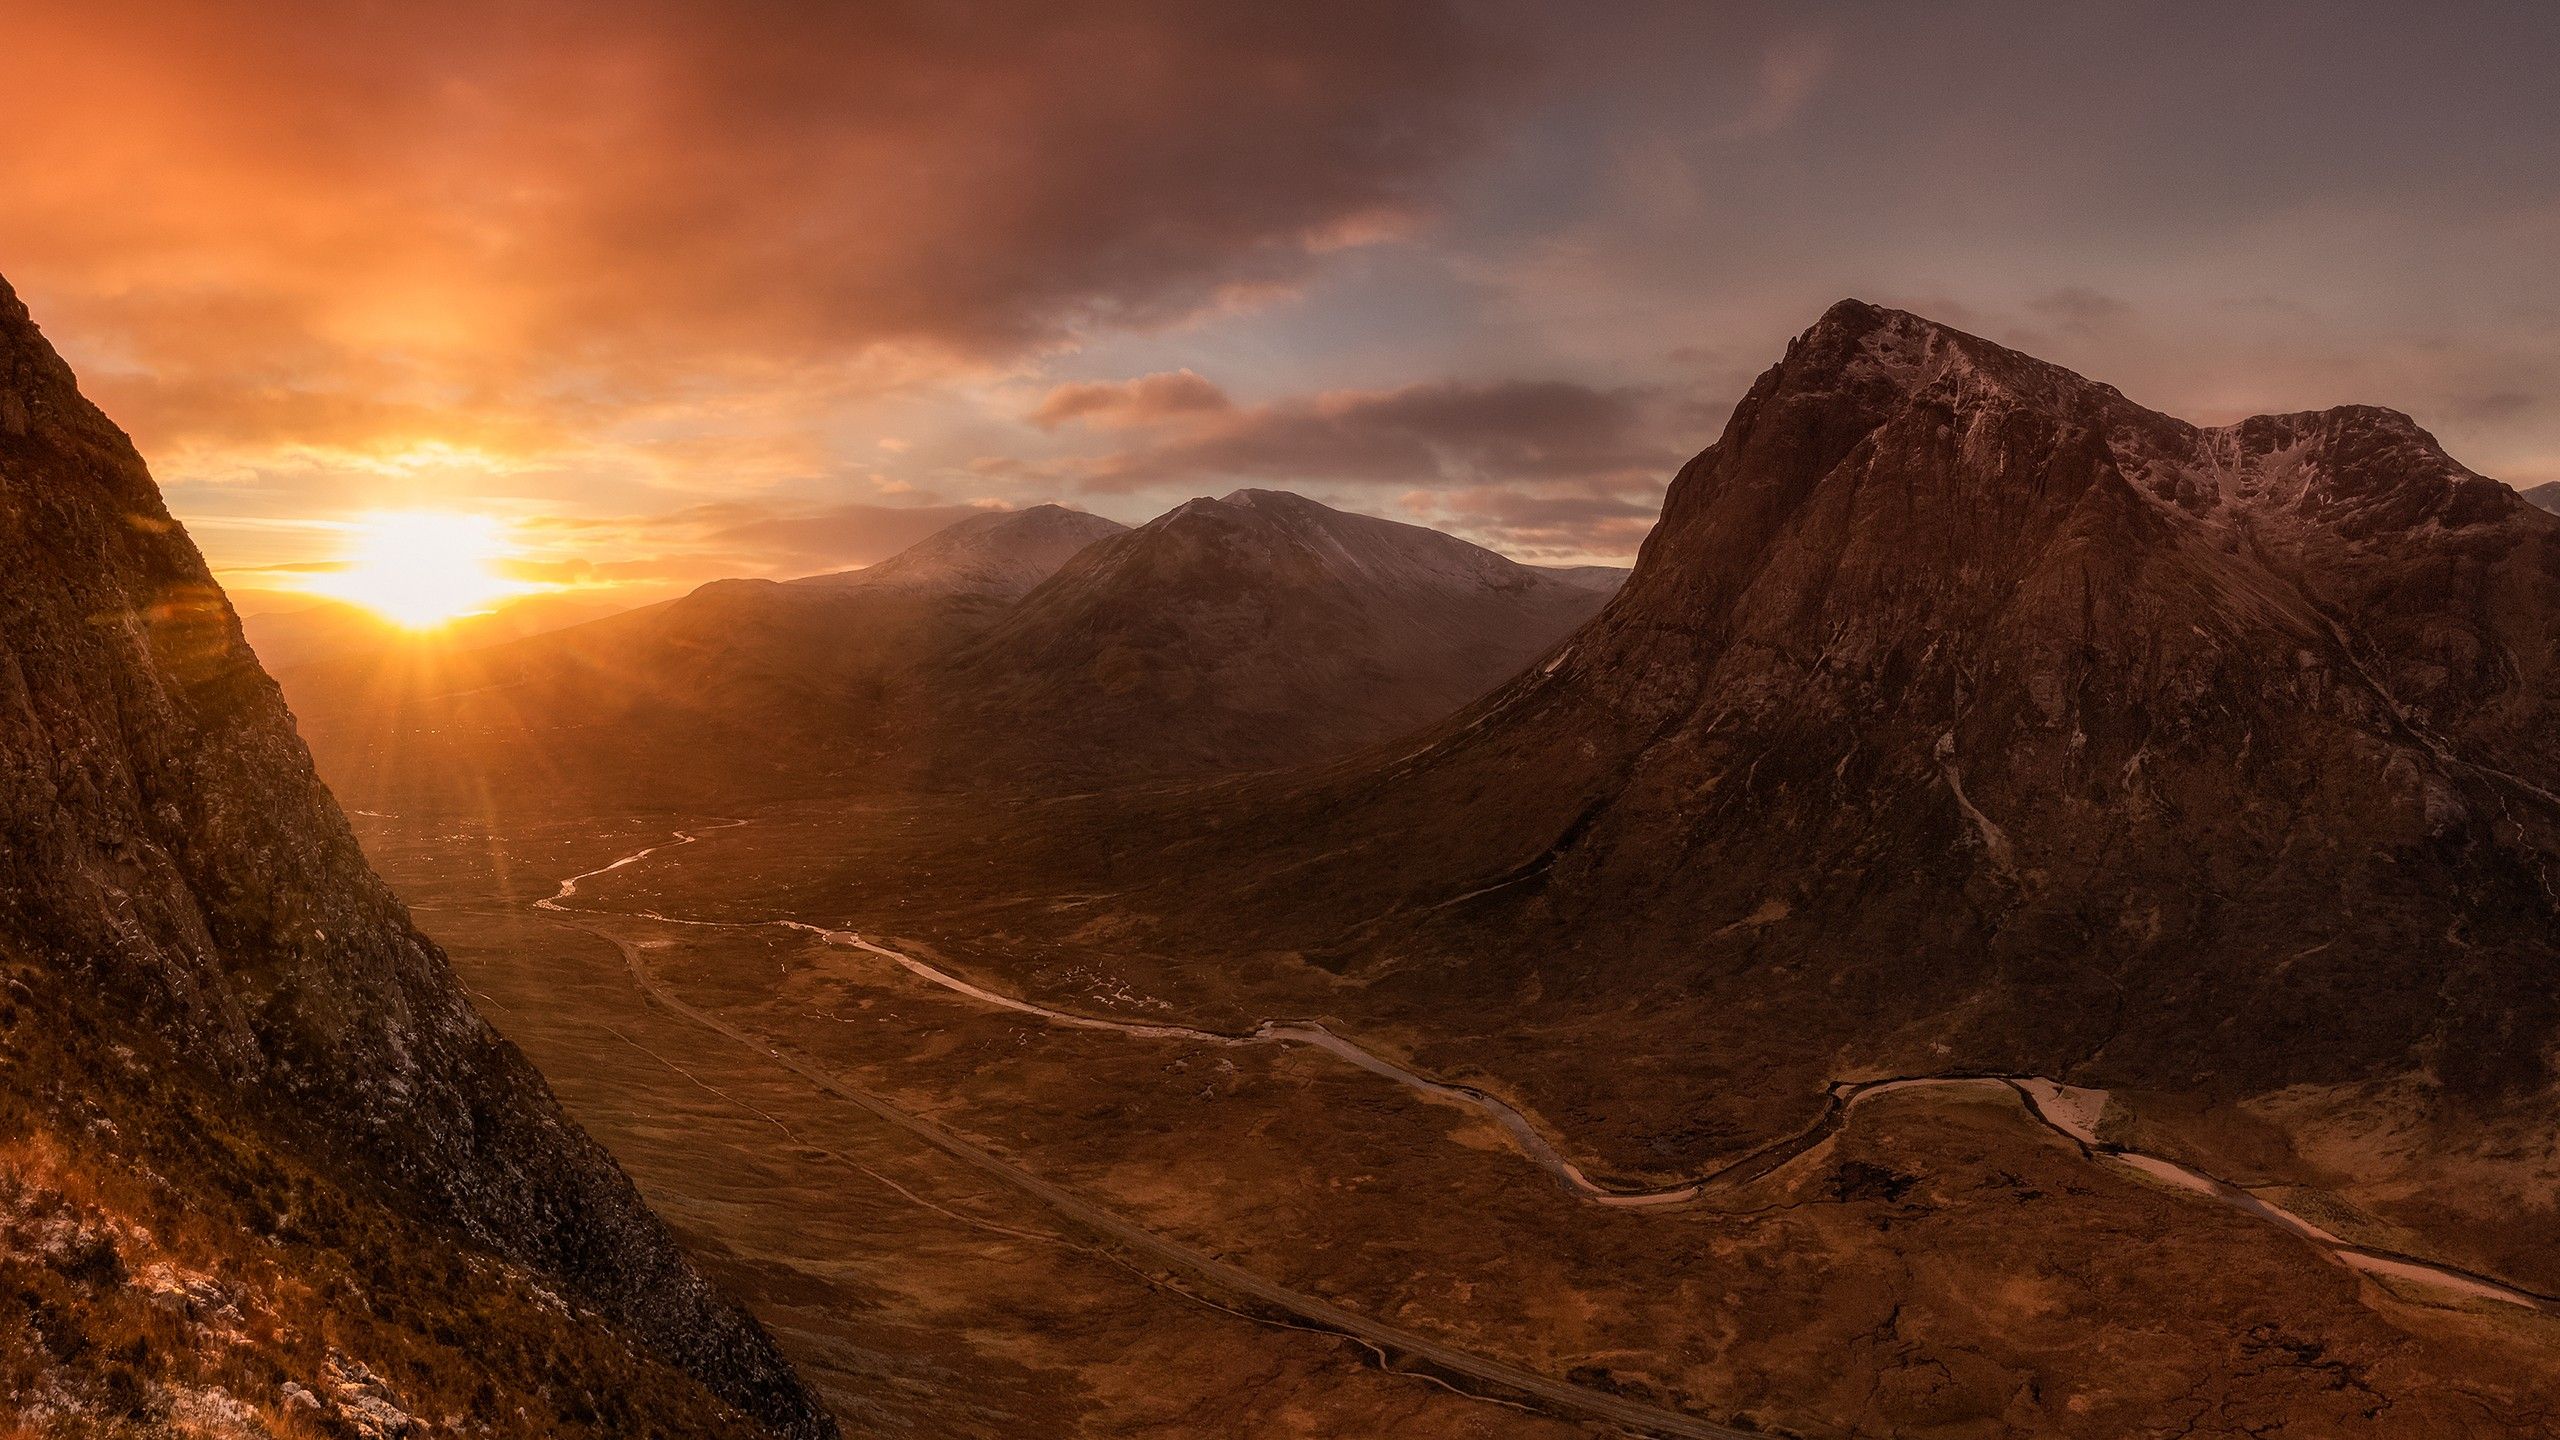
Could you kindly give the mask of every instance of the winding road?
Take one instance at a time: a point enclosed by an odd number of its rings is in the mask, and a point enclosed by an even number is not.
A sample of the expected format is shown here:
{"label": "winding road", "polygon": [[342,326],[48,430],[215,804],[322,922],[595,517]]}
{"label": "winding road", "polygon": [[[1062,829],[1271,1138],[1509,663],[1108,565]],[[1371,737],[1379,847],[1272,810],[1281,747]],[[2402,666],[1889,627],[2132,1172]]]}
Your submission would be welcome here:
{"label": "winding road", "polygon": [[[1472,1108],[1496,1122],[1523,1156],[1592,1204],[1629,1208],[1669,1206],[1766,1173],[1836,1133],[1856,1105],[1880,1095],[1918,1088],[1999,1087],[2015,1095],[2030,1118],[2076,1145],[2085,1157],[2126,1166],[2162,1183],[2232,1206],[2298,1235],[2343,1265],[2468,1295],[2560,1314],[2560,1300],[2470,1271],[2347,1241],[2239,1186],[2173,1161],[2103,1142],[2095,1132],[2107,1095],[2039,1077],[1981,1074],[1911,1076],[1833,1084],[1824,1113],[1806,1128],[1695,1178],[1653,1188],[1611,1187],[1588,1177],[1523,1111],[1485,1090],[1420,1074],[1309,1020],[1268,1021],[1243,1034],[1063,1011],[991,990],[855,933],[792,920],[708,921],[569,905],[581,883],[747,821],[689,831],[568,879],[534,907],[565,917],[586,916],[722,929],[785,928],[886,959],[925,981],[983,1004],[1067,1027],[1228,1046],[1276,1043],[1308,1045],[1434,1099]],[[785,1069],[821,1092],[852,1105],[1040,1201],[1058,1215],[1137,1254],[1304,1325],[1350,1337],[1454,1377],[1526,1398],[1546,1409],[1597,1418],[1642,1434],[1722,1440],[1766,1440],[1767,1432],[1740,1429],[1601,1389],[1539,1374],[1364,1315],[1274,1282],[1179,1242],[1059,1187],[928,1118],[914,1113],[679,997],[648,965],[639,945],[606,929],[566,917],[562,922],[616,945],[637,988],[662,1008]]]}

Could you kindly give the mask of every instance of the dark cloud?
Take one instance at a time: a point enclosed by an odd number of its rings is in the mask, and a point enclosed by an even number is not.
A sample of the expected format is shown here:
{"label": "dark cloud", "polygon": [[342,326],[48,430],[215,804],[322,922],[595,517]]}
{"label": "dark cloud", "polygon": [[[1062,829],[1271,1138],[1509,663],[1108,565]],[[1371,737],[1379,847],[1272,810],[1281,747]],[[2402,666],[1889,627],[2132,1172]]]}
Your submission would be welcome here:
{"label": "dark cloud", "polygon": [[[1662,438],[1659,397],[1645,390],[1599,388],[1562,380],[1501,380],[1485,382],[1438,381],[1385,390],[1336,392],[1247,407],[1230,405],[1159,414],[1134,445],[1069,463],[1068,471],[1084,489],[1108,492],[1171,484],[1202,486],[1231,478],[1293,484],[1350,483],[1371,484],[1470,483],[1488,480],[1584,480],[1666,475],[1678,452]],[[1106,402],[1097,387],[1079,387],[1073,400],[1121,423],[1156,376],[1130,382]],[[1046,413],[1061,400],[1054,392],[1040,409]]]}
{"label": "dark cloud", "polygon": [[2451,407],[2466,419],[2485,421],[2506,421],[2527,415],[2546,403],[2542,396],[2517,390],[2502,390],[2453,401]]}

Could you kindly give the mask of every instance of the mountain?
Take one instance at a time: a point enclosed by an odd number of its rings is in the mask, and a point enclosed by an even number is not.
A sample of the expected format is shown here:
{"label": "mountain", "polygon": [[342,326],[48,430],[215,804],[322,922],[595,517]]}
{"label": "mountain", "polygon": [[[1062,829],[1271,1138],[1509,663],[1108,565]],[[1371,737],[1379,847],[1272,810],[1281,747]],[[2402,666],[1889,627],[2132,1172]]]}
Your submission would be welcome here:
{"label": "mountain", "polygon": [[1126,531],[1118,522],[1051,504],[1043,504],[1016,511],[993,512],[956,523],[885,560],[861,569],[809,577],[793,583],[810,587],[879,589],[891,588],[937,594],[967,594],[1014,600],[1027,594],[1090,545]]}
{"label": "mountain", "polygon": [[1016,790],[1256,769],[1334,757],[1435,721],[1504,680],[1605,603],[1614,573],[1601,566],[1560,573],[1522,565],[1437,531],[1342,512],[1281,491],[1244,491],[1223,500],[1197,499],[1135,531],[1054,505],[968,519],[871,568],[791,582],[718,581],[676,601],[505,646],[287,673],[283,679],[325,775],[354,805],[381,809],[673,805],[920,787]]}
{"label": "mountain", "polygon": [[1626,567],[1598,565],[1540,566],[1531,567],[1565,584],[1605,593],[1613,592],[1624,583],[1630,572]]}
{"label": "mountain", "polygon": [[829,1437],[835,1431],[754,1321],[712,1291],[607,1155],[567,1120],[528,1063],[474,1014],[440,953],[366,865],[217,587],[123,434],[86,402],[13,293],[0,284],[0,542],[11,579],[0,600],[0,1262],[0,1428],[50,1434],[398,1434],[467,1414],[485,1434]]}
{"label": "mountain", "polygon": [[1048,505],[969,518],[870,568],[796,581],[722,580],[671,601],[508,644],[473,649],[395,652],[371,660],[286,673],[282,679],[324,773],[340,793],[364,808],[482,808],[532,802],[578,806],[705,803],[877,783],[901,752],[900,686],[916,669],[962,646],[1091,538],[1123,529],[1112,521]]}
{"label": "mountain", "polygon": [[575,593],[532,595],[504,603],[483,614],[464,617],[430,632],[406,630],[355,604],[297,593],[234,591],[228,592],[250,646],[269,673],[356,658],[481,648],[597,619],[623,607]]}
{"label": "mountain", "polygon": [[2519,492],[2524,500],[2545,510],[2560,513],[2560,481],[2551,481],[2538,484]]}
{"label": "mountain", "polygon": [[[1756,382],[1715,444],[1682,469],[1626,587],[1545,662],[1379,763],[1174,797],[1119,816],[1102,803],[1014,831],[982,879],[1023,932],[1039,928],[1040,893],[1123,895],[1114,954],[1244,981],[1267,954],[1338,977],[1321,1001],[1502,1075],[1627,1171],[1677,1171],[1745,1150],[1821,1114],[1831,1080],[1888,1074],[2031,1073],[2138,1094],[2330,1108],[2326,1133],[2401,1154],[2480,1142],[2489,1118],[2554,1110],[2554,875],[2560,872],[2560,521],[2454,461],[2406,415],[2361,405],[2202,428],[2141,407],[2107,386],[1916,316],[1844,302]],[[2547,1197],[2477,1230],[2560,1236]],[[2414,1170],[2395,1204],[2464,1205]],[[2529,1272],[2532,1242],[2480,1240]],[[1057,924],[1098,922],[1062,899]]]}
{"label": "mountain", "polygon": [[1288,492],[1246,489],[1219,499],[1195,498],[1140,528],[1083,551],[955,660],[940,685],[939,741],[965,753],[964,763],[1052,773],[1120,776],[1267,768],[1331,758],[1417,728],[1456,710],[1531,662],[1607,600],[1604,570],[1558,576],[1431,529],[1340,511]]}

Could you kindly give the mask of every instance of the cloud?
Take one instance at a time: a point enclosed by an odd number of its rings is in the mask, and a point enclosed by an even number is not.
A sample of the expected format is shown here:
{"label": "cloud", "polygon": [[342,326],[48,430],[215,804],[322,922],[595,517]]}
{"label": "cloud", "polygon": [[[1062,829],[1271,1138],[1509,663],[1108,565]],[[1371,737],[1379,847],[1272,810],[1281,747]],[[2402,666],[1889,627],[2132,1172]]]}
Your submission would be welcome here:
{"label": "cloud", "polygon": [[[1556,481],[1665,476],[1679,455],[1658,433],[1661,407],[1650,390],[1600,388],[1565,380],[1434,381],[1381,390],[1332,392],[1257,405],[1161,403],[1170,377],[1159,374],[1114,387],[1080,386],[1070,396],[1054,391],[1033,416],[1054,426],[1079,417],[1096,429],[1135,434],[1129,446],[1065,461],[1057,470],[1088,491],[1116,492],[1176,484],[1198,489],[1237,479],[1299,484],[1375,484],[1474,483],[1492,479]],[[1180,387],[1198,401],[1216,389],[1194,375]]]}
{"label": "cloud", "polygon": [[574,359],[600,348],[812,354],[887,341],[1003,354],[1096,324],[1161,324],[1213,305],[1236,285],[1297,278],[1315,253],[1397,233],[1433,203],[1433,177],[1475,132],[1496,62],[1445,5],[1194,6],[1165,0],[1106,0],[1090,5],[791,4],[786,0],[599,0],[527,7],[477,0],[430,7],[105,0],[20,21],[0,73],[0,109],[13,135],[0,223],[56,288],[113,291],[166,315],[229,308],[223,329],[341,343],[473,348],[483,338]]}
{"label": "cloud", "polygon": [[1233,403],[1219,386],[1186,369],[1149,375],[1126,381],[1073,383],[1053,388],[1027,418],[1035,426],[1050,431],[1072,422],[1096,428],[1138,428],[1233,410]]}
{"label": "cloud", "polygon": [[2070,286],[2031,297],[2024,307],[2036,320],[2083,339],[2101,338],[2126,328],[2136,317],[2136,308],[2127,301],[2088,286]]}
{"label": "cloud", "polygon": [[1511,61],[1454,3],[1205,6],[1169,1],[818,4],[800,0],[461,0],[433,6],[350,6],[311,0],[102,0],[12,8],[0,78],[0,255],[56,335],[154,453],[189,448],[188,470],[220,469],[264,444],[389,445],[468,428],[516,450],[571,444],[652,404],[717,423],[724,398],[788,387],[820,409],[853,390],[1013,362],[1103,331],[1158,328],[1291,291],[1338,251],[1410,234],[1439,206],[1441,177],[1504,106]]}
{"label": "cloud", "polygon": [[1761,53],[1748,106],[1724,131],[1728,135],[1747,138],[1769,136],[1790,126],[1818,91],[1833,66],[1836,46],[1829,36],[1815,33],[1794,33],[1775,38]]}
{"label": "cloud", "polygon": [[1516,557],[1534,560],[1630,560],[1658,518],[1668,476],[1649,482],[1630,479],[1614,484],[1591,484],[1535,489],[1512,486],[1484,486],[1411,492],[1401,498],[1404,509],[1417,521],[1462,533]]}
{"label": "cloud", "polygon": [[974,467],[979,474],[1103,493],[1175,489],[1203,494],[1243,481],[1322,493],[1338,487],[1405,486],[1400,503],[1413,517],[1525,557],[1583,560],[1629,556],[1651,526],[1665,487],[1699,424],[1695,408],[1656,388],[1597,386],[1560,378],[1437,380],[1381,389],[1331,391],[1246,406],[1197,373],[1184,371],[1056,387],[1027,416],[1044,431],[1112,441],[1111,447],[1039,463],[990,456]]}
{"label": "cloud", "polygon": [[[588,566],[573,578],[597,581],[690,583],[739,575],[793,576],[853,568],[877,562],[964,518],[1007,506],[995,499],[956,502],[925,494],[915,504],[891,505],[863,502],[812,503],[763,498],[719,501],[632,519],[545,517],[525,521],[517,528],[537,554],[519,563],[527,570],[557,570],[541,578],[569,579],[568,568]],[[550,558],[553,550],[576,551],[606,549],[629,558],[611,567],[573,558]]]}

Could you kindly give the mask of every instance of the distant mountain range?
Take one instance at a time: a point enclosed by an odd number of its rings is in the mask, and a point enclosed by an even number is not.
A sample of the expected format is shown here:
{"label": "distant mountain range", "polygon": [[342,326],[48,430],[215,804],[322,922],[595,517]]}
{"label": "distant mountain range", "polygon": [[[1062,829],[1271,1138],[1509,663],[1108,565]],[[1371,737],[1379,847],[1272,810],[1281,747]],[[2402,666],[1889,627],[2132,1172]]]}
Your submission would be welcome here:
{"label": "distant mountain range", "polygon": [[286,689],[325,775],[351,803],[372,808],[479,808],[494,804],[676,805],[720,799],[958,785],[1022,789],[1260,769],[1330,758],[1429,723],[1498,684],[1598,609],[1623,573],[1602,567],[1542,571],[1426,528],[1355,515],[1278,491],[1192,501],[1138,529],[1052,505],[970,518],[870,568],[790,582],[718,581],[678,600],[498,646],[372,657],[286,672]]}
{"label": "distant mountain range", "polygon": [[407,630],[354,603],[294,592],[229,590],[245,636],[261,665],[272,673],[353,658],[475,649],[564,628],[616,612],[627,607],[578,593],[536,594],[508,601],[483,614],[464,617],[427,633]]}
{"label": "distant mountain range", "polygon": [[1242,490],[1221,499],[1195,498],[1144,526],[1084,549],[936,675],[932,733],[947,774],[982,773],[991,759],[1003,773],[1120,778],[1263,769],[1335,757],[1430,723],[1499,684],[1599,609],[1624,572],[1550,573],[1427,528],[1344,512],[1284,491]]}

